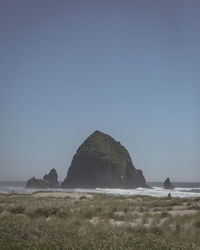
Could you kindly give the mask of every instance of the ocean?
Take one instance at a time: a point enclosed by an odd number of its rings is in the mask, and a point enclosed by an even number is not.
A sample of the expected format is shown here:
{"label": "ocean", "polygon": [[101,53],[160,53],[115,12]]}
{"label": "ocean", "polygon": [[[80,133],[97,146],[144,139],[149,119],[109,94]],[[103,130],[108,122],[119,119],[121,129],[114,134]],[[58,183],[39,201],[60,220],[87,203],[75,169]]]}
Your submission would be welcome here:
{"label": "ocean", "polygon": [[[171,183],[175,186],[175,189],[171,190],[167,190],[163,188],[162,183],[163,182],[148,182],[148,184],[153,188],[151,189],[142,188],[132,189],[116,189],[107,188],[85,189],[79,189],[81,188],[73,189],[46,189],[45,190],[59,192],[68,192],[83,193],[87,192],[92,193],[98,193],[114,195],[122,195],[126,196],[135,195],[148,195],[156,197],[165,197],[170,193],[172,197],[185,197],[189,198],[196,197],[200,197],[200,182],[175,182]],[[20,181],[22,182],[18,182],[11,181],[13,182],[7,182],[3,181],[5,182],[0,182],[0,193],[7,194],[15,193],[22,194],[30,194],[37,191],[44,190],[44,189],[26,189],[25,187],[25,183],[27,182]]]}

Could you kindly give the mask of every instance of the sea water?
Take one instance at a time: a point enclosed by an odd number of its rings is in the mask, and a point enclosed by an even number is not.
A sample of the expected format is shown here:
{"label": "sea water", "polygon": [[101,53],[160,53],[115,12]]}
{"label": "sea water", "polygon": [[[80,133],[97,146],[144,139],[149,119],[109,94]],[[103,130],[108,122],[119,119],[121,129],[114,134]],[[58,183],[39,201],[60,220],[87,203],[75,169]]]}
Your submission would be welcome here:
{"label": "sea water", "polygon": [[[175,186],[175,189],[171,190],[164,189],[161,182],[149,182],[148,184],[153,188],[151,189],[144,188],[128,189],[122,189],[114,188],[116,189],[107,188],[85,189],[79,189],[81,188],[73,189],[46,189],[45,190],[50,191],[61,192],[88,193],[97,193],[113,195],[122,195],[126,196],[135,195],[148,195],[156,197],[165,197],[170,193],[172,197],[186,197],[190,198],[195,197],[200,197],[200,182],[196,183],[192,182],[175,182],[171,183]],[[26,189],[25,186],[26,182],[0,182],[0,193],[9,194],[13,193],[24,194],[30,194],[37,191],[44,190],[44,189]]]}

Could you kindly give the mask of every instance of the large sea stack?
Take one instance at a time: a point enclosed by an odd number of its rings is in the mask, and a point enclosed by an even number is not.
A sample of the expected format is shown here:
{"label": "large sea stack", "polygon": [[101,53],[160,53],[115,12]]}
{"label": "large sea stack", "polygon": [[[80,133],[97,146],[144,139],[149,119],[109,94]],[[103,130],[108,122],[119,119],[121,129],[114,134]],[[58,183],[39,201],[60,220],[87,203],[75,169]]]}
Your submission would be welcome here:
{"label": "large sea stack", "polygon": [[61,185],[62,188],[95,188],[99,187],[104,188],[130,188],[145,187],[149,187],[146,183],[146,181],[141,170],[135,169],[129,154],[127,150],[117,141],[110,136],[99,131],[95,131],[94,133],[90,135],[78,149],[74,156],[66,178]]}
{"label": "large sea stack", "polygon": [[58,177],[57,173],[55,169],[52,169],[49,173],[44,175],[43,179],[40,179],[33,177],[28,180],[26,184],[26,188],[58,188],[59,186]]}

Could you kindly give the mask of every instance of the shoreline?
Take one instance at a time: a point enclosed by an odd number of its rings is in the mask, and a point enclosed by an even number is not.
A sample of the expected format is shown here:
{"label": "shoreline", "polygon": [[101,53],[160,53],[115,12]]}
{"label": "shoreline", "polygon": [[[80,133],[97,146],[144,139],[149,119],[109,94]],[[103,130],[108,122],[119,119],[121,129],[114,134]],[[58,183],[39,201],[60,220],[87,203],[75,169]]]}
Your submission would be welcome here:
{"label": "shoreline", "polygon": [[158,187],[154,187],[151,189],[140,188],[134,189],[111,189],[107,188],[103,189],[104,188],[88,189],[80,189],[82,188],[73,189],[28,189],[21,187],[0,187],[0,193],[3,194],[31,194],[37,192],[45,192],[66,193],[78,193],[83,194],[87,193],[98,194],[104,194],[118,196],[123,196],[127,197],[137,195],[141,195],[155,197],[167,197],[170,192],[171,197],[188,198],[196,198],[200,197],[200,188],[181,188],[169,189],[165,189]]}

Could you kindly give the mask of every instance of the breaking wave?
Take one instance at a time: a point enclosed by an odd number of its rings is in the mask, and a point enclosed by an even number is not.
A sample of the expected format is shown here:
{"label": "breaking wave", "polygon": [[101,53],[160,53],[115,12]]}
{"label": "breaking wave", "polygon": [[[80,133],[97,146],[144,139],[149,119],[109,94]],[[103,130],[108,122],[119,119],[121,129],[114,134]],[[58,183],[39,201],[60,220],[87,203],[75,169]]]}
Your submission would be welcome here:
{"label": "breaking wave", "polygon": [[79,189],[27,189],[24,187],[26,183],[17,184],[14,182],[10,183],[4,183],[4,186],[1,182],[0,185],[0,193],[8,194],[11,193],[30,194],[36,191],[41,191],[39,190],[46,191],[62,192],[89,193],[98,193],[112,195],[121,195],[125,196],[138,195],[147,195],[155,197],[165,197],[170,193],[172,197],[185,197],[189,198],[196,197],[200,197],[200,187],[199,183],[192,186],[191,183],[184,183],[183,187],[179,186],[180,187],[176,186],[176,188],[172,190],[173,189],[165,189],[161,186],[154,186],[150,189],[144,188],[130,189],[108,188],[85,189],[77,188]]}

